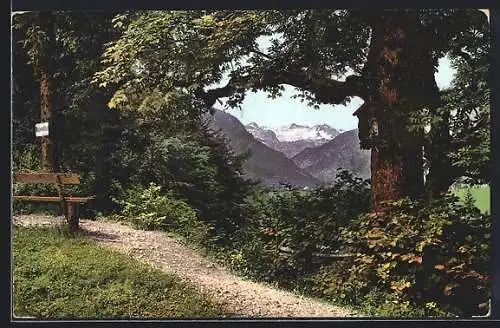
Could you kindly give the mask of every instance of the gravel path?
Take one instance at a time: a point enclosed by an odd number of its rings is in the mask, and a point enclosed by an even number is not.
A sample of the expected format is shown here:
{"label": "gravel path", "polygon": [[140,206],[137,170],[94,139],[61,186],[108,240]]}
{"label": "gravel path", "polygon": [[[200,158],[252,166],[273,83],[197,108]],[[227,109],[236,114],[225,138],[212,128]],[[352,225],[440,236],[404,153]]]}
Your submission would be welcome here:
{"label": "gravel path", "polygon": [[[196,252],[183,245],[179,241],[160,232],[137,230],[125,225],[105,220],[92,221],[83,219],[81,226],[97,244],[103,245],[132,256],[141,261],[148,263],[165,271],[174,274],[198,287],[203,292],[210,294],[216,299],[225,304],[227,309],[237,317],[352,317],[357,315],[348,309],[333,306],[261,284],[242,279]],[[63,222],[63,217],[38,216],[14,216],[14,224],[25,225],[49,225]]]}

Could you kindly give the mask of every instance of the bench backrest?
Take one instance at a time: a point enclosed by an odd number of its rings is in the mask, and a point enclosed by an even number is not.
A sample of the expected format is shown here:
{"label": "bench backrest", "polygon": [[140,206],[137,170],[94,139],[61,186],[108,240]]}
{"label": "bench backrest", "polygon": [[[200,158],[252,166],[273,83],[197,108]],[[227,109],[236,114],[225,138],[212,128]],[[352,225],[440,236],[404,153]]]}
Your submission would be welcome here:
{"label": "bench backrest", "polygon": [[80,175],[73,173],[17,173],[13,175],[14,179],[14,183],[48,183],[68,185],[71,184],[75,185],[80,184]]}
{"label": "bench backrest", "polygon": [[80,184],[80,175],[72,173],[17,173],[13,175],[14,183],[47,183],[55,184],[58,194],[59,198],[62,200],[64,196],[63,185],[75,185]]}

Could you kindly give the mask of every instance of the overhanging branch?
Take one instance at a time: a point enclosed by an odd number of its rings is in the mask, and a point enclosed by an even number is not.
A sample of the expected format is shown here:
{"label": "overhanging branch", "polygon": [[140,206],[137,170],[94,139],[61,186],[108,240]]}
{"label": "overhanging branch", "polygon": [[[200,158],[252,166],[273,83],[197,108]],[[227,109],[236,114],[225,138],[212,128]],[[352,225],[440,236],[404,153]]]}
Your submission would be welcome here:
{"label": "overhanging branch", "polygon": [[204,100],[208,107],[211,107],[219,98],[228,97],[236,93],[253,88],[261,89],[282,84],[287,84],[312,93],[318,102],[328,104],[336,104],[340,103],[350,96],[358,96],[362,98],[366,96],[366,87],[364,79],[359,76],[349,76],[345,82],[328,78],[316,77],[308,77],[306,73],[285,71],[279,72],[266,71],[262,74],[254,74],[232,78],[229,81],[224,87],[212,89],[207,91],[200,90],[196,92],[196,96]]}
{"label": "overhanging branch", "polygon": [[258,50],[254,49],[253,49],[250,51],[265,58],[270,60],[274,60],[276,59]]}

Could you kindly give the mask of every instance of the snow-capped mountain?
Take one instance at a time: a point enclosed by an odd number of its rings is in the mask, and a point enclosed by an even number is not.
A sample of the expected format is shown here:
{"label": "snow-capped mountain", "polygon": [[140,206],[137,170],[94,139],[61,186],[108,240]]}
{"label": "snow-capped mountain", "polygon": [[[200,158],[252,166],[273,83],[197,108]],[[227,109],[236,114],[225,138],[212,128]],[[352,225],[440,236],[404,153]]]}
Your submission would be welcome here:
{"label": "snow-capped mountain", "polygon": [[360,149],[360,142],[357,129],[348,131],[342,133],[326,143],[316,147],[307,148],[292,158],[297,165],[308,172],[316,178],[326,183],[330,183],[334,181],[337,173],[338,168],[346,169],[363,178],[370,178],[370,167],[371,159],[369,150],[364,150]]}
{"label": "snow-capped mountain", "polygon": [[260,127],[255,123],[253,122],[249,124],[245,126],[245,127],[249,133],[253,135],[253,137],[267,145],[269,147],[276,149],[277,145],[281,142],[280,141],[277,137],[274,131],[271,130],[264,127]]}
{"label": "snow-capped mountain", "polygon": [[346,169],[361,177],[366,178],[370,176],[370,151],[360,149],[357,130],[344,131],[336,129],[326,124],[310,126],[301,125],[294,123],[287,126],[276,128],[269,128],[253,122],[245,126],[248,132],[252,134],[255,138],[271,148],[283,153],[289,158],[293,160],[297,166],[311,174],[311,175],[324,183],[329,183],[334,182],[338,167]]}
{"label": "snow-capped mountain", "polygon": [[292,123],[291,125],[275,128],[269,128],[264,126],[260,126],[254,122],[253,122],[245,126],[248,132],[249,132],[258,140],[265,144],[269,147],[284,153],[287,157],[291,158],[305,149],[321,145],[331,140],[339,134],[340,132],[326,124],[317,125],[311,126],[313,127]]}
{"label": "snow-capped mountain", "polygon": [[[238,154],[249,152],[249,156],[243,164],[246,177],[251,179],[260,181],[264,184],[270,186],[277,186],[282,182],[286,182],[298,187],[315,187],[321,182],[307,172],[298,167],[293,161],[282,153],[257,140],[237,118],[221,110],[214,109],[213,115],[207,117],[210,128],[215,131],[219,131],[227,138],[232,149]],[[265,132],[264,135],[268,136],[271,141],[274,134]]]}
{"label": "snow-capped mountain", "polygon": [[276,135],[279,141],[285,142],[301,140],[319,141],[328,140],[332,139],[340,133],[337,130],[325,124],[319,125],[315,125],[311,127],[292,123],[291,125],[277,128],[273,131]]}

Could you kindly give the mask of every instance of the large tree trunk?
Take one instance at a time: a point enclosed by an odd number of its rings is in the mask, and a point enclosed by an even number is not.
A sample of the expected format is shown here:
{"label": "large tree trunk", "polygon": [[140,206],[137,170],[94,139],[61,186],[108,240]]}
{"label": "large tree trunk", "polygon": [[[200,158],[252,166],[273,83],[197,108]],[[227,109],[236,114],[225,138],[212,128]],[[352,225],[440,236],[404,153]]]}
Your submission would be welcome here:
{"label": "large tree trunk", "polygon": [[434,78],[434,65],[429,40],[415,13],[408,11],[385,11],[372,22],[372,37],[365,75],[373,81],[371,87],[372,98],[365,100],[366,108],[362,114],[358,115],[360,119],[360,131],[368,125],[370,129],[376,121],[376,129],[368,134],[372,141],[361,140],[365,147],[372,148],[372,210],[377,211],[384,211],[386,202],[401,198],[419,196],[423,191],[423,127],[415,127],[411,129],[409,115],[435,105],[438,99],[438,91]]}
{"label": "large tree trunk", "polygon": [[54,135],[55,130],[53,126],[53,112],[54,94],[52,77],[53,73],[53,66],[51,53],[54,49],[55,41],[54,25],[52,13],[45,12],[39,14],[39,26],[44,35],[42,42],[42,46],[37,50],[40,52],[39,57],[38,68],[40,80],[41,114],[41,122],[48,122],[49,126],[49,135],[41,138],[41,168],[45,171],[57,171],[58,166],[57,153],[55,148]]}
{"label": "large tree trunk", "polygon": [[402,197],[415,197],[421,194],[423,190],[423,160],[421,152],[417,144],[412,148],[398,150],[383,148],[380,149],[376,148],[372,149],[371,158],[372,182],[371,190],[372,204],[373,211],[382,211],[386,208],[384,202],[390,201]]}

